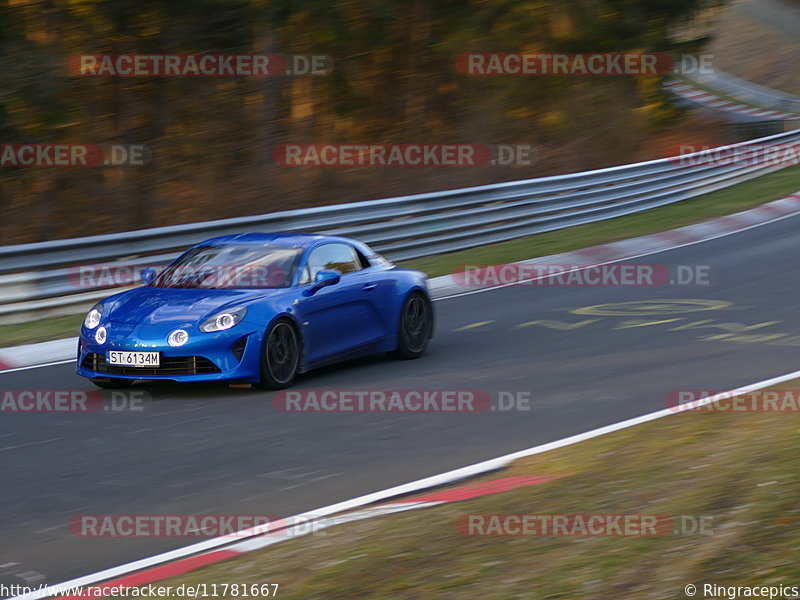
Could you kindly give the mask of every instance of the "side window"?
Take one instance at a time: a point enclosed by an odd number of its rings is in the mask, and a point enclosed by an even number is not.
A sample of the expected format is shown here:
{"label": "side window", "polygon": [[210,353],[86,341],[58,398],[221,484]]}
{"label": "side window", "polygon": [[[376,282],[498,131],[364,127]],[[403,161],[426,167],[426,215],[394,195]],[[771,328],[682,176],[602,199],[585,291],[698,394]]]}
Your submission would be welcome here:
{"label": "side window", "polygon": [[330,243],[319,247],[312,251],[308,260],[308,281],[303,281],[307,275],[304,271],[302,283],[306,283],[312,281],[318,272],[322,270],[333,270],[338,271],[342,275],[360,270],[360,262],[356,255],[355,251],[350,245],[339,243]]}

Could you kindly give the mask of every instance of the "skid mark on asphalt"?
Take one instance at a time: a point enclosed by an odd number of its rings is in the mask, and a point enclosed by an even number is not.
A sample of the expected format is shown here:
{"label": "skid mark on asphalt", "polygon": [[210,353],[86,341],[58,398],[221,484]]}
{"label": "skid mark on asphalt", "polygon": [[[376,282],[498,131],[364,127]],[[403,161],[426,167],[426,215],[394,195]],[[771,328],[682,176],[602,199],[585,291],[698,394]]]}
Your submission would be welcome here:
{"label": "skid mark on asphalt", "polygon": [[[702,330],[713,330],[699,335],[693,340],[699,342],[721,342],[774,345],[779,346],[800,346],[800,335],[779,331],[760,331],[784,323],[779,320],[745,323],[712,319],[691,320],[689,316],[670,316],[677,314],[689,315],[697,312],[743,310],[754,307],[738,306],[729,301],[701,299],[666,299],[625,302],[595,305],[566,310],[571,314],[584,316],[591,315],[596,318],[573,321],[553,319],[539,319],[513,324],[502,324],[505,330],[517,330],[536,327],[566,332],[580,330],[590,325],[608,326],[612,331],[648,327],[655,327],[667,332]],[[497,322],[492,320],[473,323],[451,330],[455,332],[474,330]],[[622,320],[619,317],[635,317]]]}
{"label": "skid mark on asphalt", "polygon": [[728,301],[703,299],[658,299],[601,304],[577,308],[569,311],[574,314],[605,317],[616,316],[656,316],[676,314],[682,314],[705,311],[720,310],[731,307],[733,303]]}
{"label": "skid mark on asphalt", "polygon": [[455,330],[456,331],[461,331],[473,329],[487,325],[496,322],[493,320],[488,321],[483,321],[470,324],[466,325]]}
{"label": "skid mark on asphalt", "polygon": [[62,440],[62,437],[58,437],[40,441],[0,448],[0,452],[8,451],[23,448],[40,445]]}
{"label": "skid mark on asphalt", "polygon": [[[279,490],[288,490],[297,488],[335,477],[342,475],[340,472],[306,471],[298,468],[293,469],[274,471],[258,474],[257,477],[270,479],[289,484],[279,488]],[[264,494],[260,493],[251,497],[258,498]]]}
{"label": "skid mark on asphalt", "polygon": [[672,319],[652,320],[636,319],[624,321],[613,328],[617,330],[651,326],[674,322],[682,320],[682,318],[670,318]]}
{"label": "skid mark on asphalt", "polygon": [[47,579],[45,575],[37,571],[30,569],[26,569],[22,563],[16,562],[9,562],[0,565],[0,577],[13,577],[22,581],[29,585],[43,582]]}
{"label": "skid mark on asphalt", "polygon": [[758,329],[780,323],[780,321],[770,321],[759,323],[752,325],[745,325],[740,323],[734,322],[717,323],[710,319],[695,321],[677,326],[667,330],[674,331],[690,329],[716,328],[731,332],[743,332]]}
{"label": "skid mark on asphalt", "polygon": [[591,319],[573,323],[549,319],[543,319],[541,320],[535,320],[522,323],[515,325],[515,328],[523,328],[538,325],[552,329],[569,331],[594,323],[601,319]]}
{"label": "skid mark on asphalt", "polygon": [[146,432],[156,431],[161,430],[184,426],[190,423],[209,420],[211,417],[204,416],[200,418],[181,421],[160,426],[128,431],[129,435],[137,435]]}

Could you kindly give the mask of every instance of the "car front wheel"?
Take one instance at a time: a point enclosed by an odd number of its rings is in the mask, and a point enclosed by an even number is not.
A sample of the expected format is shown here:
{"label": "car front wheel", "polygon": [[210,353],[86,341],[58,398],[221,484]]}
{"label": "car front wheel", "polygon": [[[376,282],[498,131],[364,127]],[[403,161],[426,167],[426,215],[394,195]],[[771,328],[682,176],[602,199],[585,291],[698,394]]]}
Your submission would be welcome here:
{"label": "car front wheel", "polygon": [[411,359],[416,358],[424,354],[433,330],[433,313],[431,304],[427,297],[420,292],[413,292],[406,299],[401,310],[398,338],[398,348],[393,354],[396,358]]}
{"label": "car front wheel", "polygon": [[301,344],[296,329],[288,320],[282,319],[272,324],[265,337],[261,360],[261,380],[258,387],[275,390],[287,388],[293,383],[299,369],[301,353]]}

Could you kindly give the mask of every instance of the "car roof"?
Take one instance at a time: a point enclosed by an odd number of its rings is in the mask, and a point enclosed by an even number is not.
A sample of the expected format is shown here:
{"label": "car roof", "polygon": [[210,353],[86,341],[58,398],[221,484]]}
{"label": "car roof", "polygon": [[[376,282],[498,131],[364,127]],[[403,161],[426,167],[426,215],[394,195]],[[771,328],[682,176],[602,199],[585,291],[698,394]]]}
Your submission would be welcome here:
{"label": "car roof", "polygon": [[332,242],[346,242],[362,248],[362,243],[344,237],[300,232],[274,233],[267,233],[252,232],[246,233],[222,236],[209,239],[197,244],[197,246],[214,245],[266,245],[287,247],[306,248],[323,241]]}

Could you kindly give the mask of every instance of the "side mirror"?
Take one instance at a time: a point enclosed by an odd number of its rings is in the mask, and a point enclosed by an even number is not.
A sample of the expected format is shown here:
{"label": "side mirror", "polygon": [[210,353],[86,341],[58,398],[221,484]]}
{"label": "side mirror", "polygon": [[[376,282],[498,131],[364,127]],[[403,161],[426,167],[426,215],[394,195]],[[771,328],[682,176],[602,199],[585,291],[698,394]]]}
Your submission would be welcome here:
{"label": "side mirror", "polygon": [[314,282],[312,286],[304,292],[304,295],[311,296],[324,287],[339,284],[341,275],[337,271],[331,270],[322,270],[316,274]]}
{"label": "side mirror", "polygon": [[150,285],[157,275],[156,269],[152,267],[146,267],[140,272],[140,277],[145,286]]}

